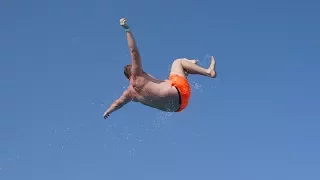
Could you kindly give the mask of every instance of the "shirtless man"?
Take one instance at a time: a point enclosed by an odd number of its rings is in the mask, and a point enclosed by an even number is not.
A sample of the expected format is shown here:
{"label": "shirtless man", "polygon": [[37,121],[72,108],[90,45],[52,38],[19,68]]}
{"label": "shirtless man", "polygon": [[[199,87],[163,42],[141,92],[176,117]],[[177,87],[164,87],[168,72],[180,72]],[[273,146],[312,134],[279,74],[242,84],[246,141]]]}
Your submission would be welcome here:
{"label": "shirtless man", "polygon": [[206,69],[197,65],[197,60],[189,60],[185,58],[177,59],[173,62],[168,80],[160,80],[153,77],[149,74],[143,71],[140,55],[132,33],[125,18],[120,19],[120,24],[125,30],[131,57],[132,59],[132,64],[126,65],[124,68],[124,73],[126,77],[130,82],[129,86],[123,93],[120,98],[113,102],[103,115],[105,119],[112,113],[122,107],[130,101],[139,102],[147,106],[168,112],[179,112],[186,108],[191,94],[191,89],[187,79],[187,74],[197,74],[213,78],[216,78],[215,61],[213,57],[211,57],[211,65]]}

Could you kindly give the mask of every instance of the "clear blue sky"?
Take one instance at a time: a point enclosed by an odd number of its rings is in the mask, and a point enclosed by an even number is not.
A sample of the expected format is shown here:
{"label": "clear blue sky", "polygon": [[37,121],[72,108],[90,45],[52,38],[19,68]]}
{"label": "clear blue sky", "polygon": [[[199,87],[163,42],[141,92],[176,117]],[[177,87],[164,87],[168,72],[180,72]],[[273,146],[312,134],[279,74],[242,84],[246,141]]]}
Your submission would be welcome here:
{"label": "clear blue sky", "polygon": [[[0,79],[1,83],[0,104],[0,179],[7,180],[89,180],[128,180],[177,180],[213,180],[320,180],[319,85],[319,42],[320,23],[319,2],[314,0],[298,1],[273,0],[265,1],[244,0],[212,1],[152,1],[142,0],[138,1],[64,0],[48,1],[38,0],[28,1],[0,1],[0,12]],[[123,74],[123,66],[130,62],[125,34],[119,23],[120,17],[126,17],[132,29],[142,55],[145,70],[159,78],[167,78],[168,68],[174,59],[180,57],[197,58],[204,67],[209,65],[208,56],[214,55],[217,62],[218,79],[214,79],[198,76],[191,76],[192,94],[190,105],[181,113],[168,114],[132,102],[106,120],[102,119],[104,111],[122,92],[128,83]]]}

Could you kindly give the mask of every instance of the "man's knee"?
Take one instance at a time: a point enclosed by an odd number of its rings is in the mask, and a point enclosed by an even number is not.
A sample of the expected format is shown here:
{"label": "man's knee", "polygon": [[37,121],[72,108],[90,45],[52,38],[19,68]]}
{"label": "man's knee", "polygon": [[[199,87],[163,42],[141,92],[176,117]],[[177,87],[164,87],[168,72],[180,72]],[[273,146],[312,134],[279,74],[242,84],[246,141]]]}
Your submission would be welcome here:
{"label": "man's knee", "polygon": [[181,64],[182,60],[183,59],[177,59],[173,61],[173,64]]}
{"label": "man's knee", "polygon": [[181,59],[177,59],[173,61],[171,68],[171,70],[181,69],[182,67],[182,60]]}
{"label": "man's knee", "polygon": [[183,62],[189,60],[186,58],[179,58],[175,60],[174,59],[174,63],[182,64]]}
{"label": "man's knee", "polygon": [[180,61],[189,60],[187,58],[177,58],[179,59],[175,59]]}

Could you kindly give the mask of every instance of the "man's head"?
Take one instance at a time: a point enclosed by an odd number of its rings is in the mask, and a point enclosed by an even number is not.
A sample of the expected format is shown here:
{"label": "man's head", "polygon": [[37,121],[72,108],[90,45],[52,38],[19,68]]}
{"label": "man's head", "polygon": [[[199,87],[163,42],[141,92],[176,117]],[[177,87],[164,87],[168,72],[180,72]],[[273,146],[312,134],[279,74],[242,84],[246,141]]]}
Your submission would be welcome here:
{"label": "man's head", "polygon": [[124,75],[128,78],[126,79],[130,79],[131,75],[131,69],[132,65],[130,63],[128,66],[127,64],[124,68]]}

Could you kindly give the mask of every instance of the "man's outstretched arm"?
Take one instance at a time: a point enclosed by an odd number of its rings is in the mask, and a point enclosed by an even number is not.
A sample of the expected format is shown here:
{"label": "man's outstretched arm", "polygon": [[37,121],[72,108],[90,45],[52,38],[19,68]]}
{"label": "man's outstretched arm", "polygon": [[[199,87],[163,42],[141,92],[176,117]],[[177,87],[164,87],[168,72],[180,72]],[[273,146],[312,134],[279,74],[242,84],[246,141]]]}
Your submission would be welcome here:
{"label": "man's outstretched arm", "polygon": [[104,118],[106,119],[111,113],[119,109],[132,100],[132,99],[129,94],[128,90],[126,90],[122,95],[120,98],[113,102],[110,106],[106,111],[104,114]]}
{"label": "man's outstretched arm", "polygon": [[130,54],[132,58],[132,66],[131,70],[133,75],[138,75],[142,73],[142,68],[141,57],[139,51],[132,33],[129,26],[128,25],[125,18],[122,18],[120,21],[120,25],[125,29],[127,38],[128,45],[130,52]]}

